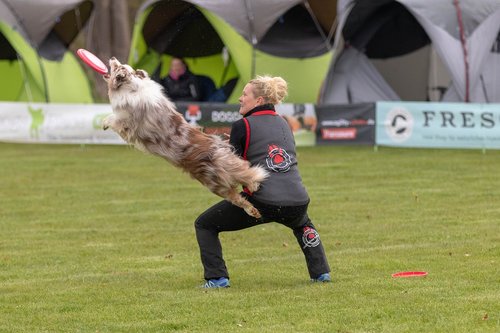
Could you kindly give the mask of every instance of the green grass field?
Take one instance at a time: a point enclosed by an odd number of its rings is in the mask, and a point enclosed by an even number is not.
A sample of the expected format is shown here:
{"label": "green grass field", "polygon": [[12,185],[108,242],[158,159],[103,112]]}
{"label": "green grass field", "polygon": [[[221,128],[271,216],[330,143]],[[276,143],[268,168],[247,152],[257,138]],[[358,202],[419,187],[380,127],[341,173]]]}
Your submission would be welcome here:
{"label": "green grass field", "polygon": [[[332,267],[333,284],[310,284],[302,254],[291,232],[276,223],[221,235],[226,261],[230,270],[232,287],[225,290],[203,290],[202,272],[193,224],[198,214],[219,199],[180,171],[161,160],[123,146],[27,145],[0,144],[0,332],[370,332],[500,332],[500,151],[399,149],[363,147],[311,147],[299,149],[299,167],[311,197],[310,215],[320,233]],[[409,270],[428,271],[428,277],[395,279],[390,274]]]}

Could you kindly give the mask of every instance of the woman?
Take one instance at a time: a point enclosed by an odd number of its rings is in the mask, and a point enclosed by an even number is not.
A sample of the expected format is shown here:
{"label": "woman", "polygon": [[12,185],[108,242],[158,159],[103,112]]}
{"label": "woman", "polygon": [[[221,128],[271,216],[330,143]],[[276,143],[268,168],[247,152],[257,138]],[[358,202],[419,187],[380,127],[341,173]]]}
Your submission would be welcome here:
{"label": "woman", "polygon": [[195,75],[191,73],[183,59],[173,57],[171,61],[168,75],[160,81],[161,85],[163,86],[168,97],[173,101],[199,101],[200,97],[199,84]]}
{"label": "woman", "polygon": [[267,169],[270,175],[261,185],[260,189],[253,193],[246,193],[249,199],[263,216],[259,220],[246,214],[244,210],[226,201],[221,201],[201,214],[195,222],[196,235],[200,249],[202,263],[204,268],[205,288],[229,287],[229,275],[222,254],[222,250],[218,235],[221,231],[235,231],[274,221],[291,228],[304,254],[311,280],[317,282],[330,282],[330,270],[319,235],[307,214],[309,197],[303,185],[297,166],[294,137],[286,121],[275,112],[274,105],[279,104],[287,94],[287,82],[280,77],[258,76],[244,87],[242,95],[239,99],[240,105],[239,113],[244,117],[233,124],[229,140],[238,155],[249,161],[252,165],[259,164]]}

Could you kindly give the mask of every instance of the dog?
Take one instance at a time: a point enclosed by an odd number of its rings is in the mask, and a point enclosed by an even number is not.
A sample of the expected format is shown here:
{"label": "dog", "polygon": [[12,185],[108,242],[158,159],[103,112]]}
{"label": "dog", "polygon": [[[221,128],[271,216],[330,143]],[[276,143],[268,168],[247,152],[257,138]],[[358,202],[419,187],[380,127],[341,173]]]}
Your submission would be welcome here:
{"label": "dog", "polygon": [[257,191],[261,183],[268,175],[266,170],[259,166],[250,166],[249,162],[237,156],[229,142],[216,135],[210,135],[203,132],[198,128],[188,123],[165,94],[161,85],[150,79],[147,72],[139,69],[135,70],[129,65],[121,63],[114,57],[109,60],[110,72],[103,76],[108,86],[108,94],[113,112],[103,119],[103,130],[110,128],[117,133],[128,143],[140,150],[163,158],[175,166],[180,168],[209,189],[213,193],[244,209],[247,214],[256,218],[260,218],[261,214],[238,190],[239,185],[243,185],[251,192]]}

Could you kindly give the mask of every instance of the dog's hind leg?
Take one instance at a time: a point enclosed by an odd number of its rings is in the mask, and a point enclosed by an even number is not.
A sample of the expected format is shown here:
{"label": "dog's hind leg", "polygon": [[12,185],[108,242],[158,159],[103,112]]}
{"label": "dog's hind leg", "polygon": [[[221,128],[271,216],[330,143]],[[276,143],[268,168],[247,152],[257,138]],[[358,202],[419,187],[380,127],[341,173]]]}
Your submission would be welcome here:
{"label": "dog's hind leg", "polygon": [[261,218],[261,215],[257,208],[256,208],[245,198],[235,189],[233,189],[224,196],[224,198],[229,201],[235,205],[240,207],[244,209],[247,214],[258,219]]}

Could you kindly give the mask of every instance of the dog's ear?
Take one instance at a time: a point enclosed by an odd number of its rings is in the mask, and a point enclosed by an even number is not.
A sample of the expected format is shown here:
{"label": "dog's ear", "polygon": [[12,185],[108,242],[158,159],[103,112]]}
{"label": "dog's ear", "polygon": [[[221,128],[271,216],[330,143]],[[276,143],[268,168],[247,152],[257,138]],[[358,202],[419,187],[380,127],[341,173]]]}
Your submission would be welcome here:
{"label": "dog's ear", "polygon": [[135,75],[140,78],[142,79],[149,78],[148,73],[145,71],[141,69],[137,69],[135,72]]}

